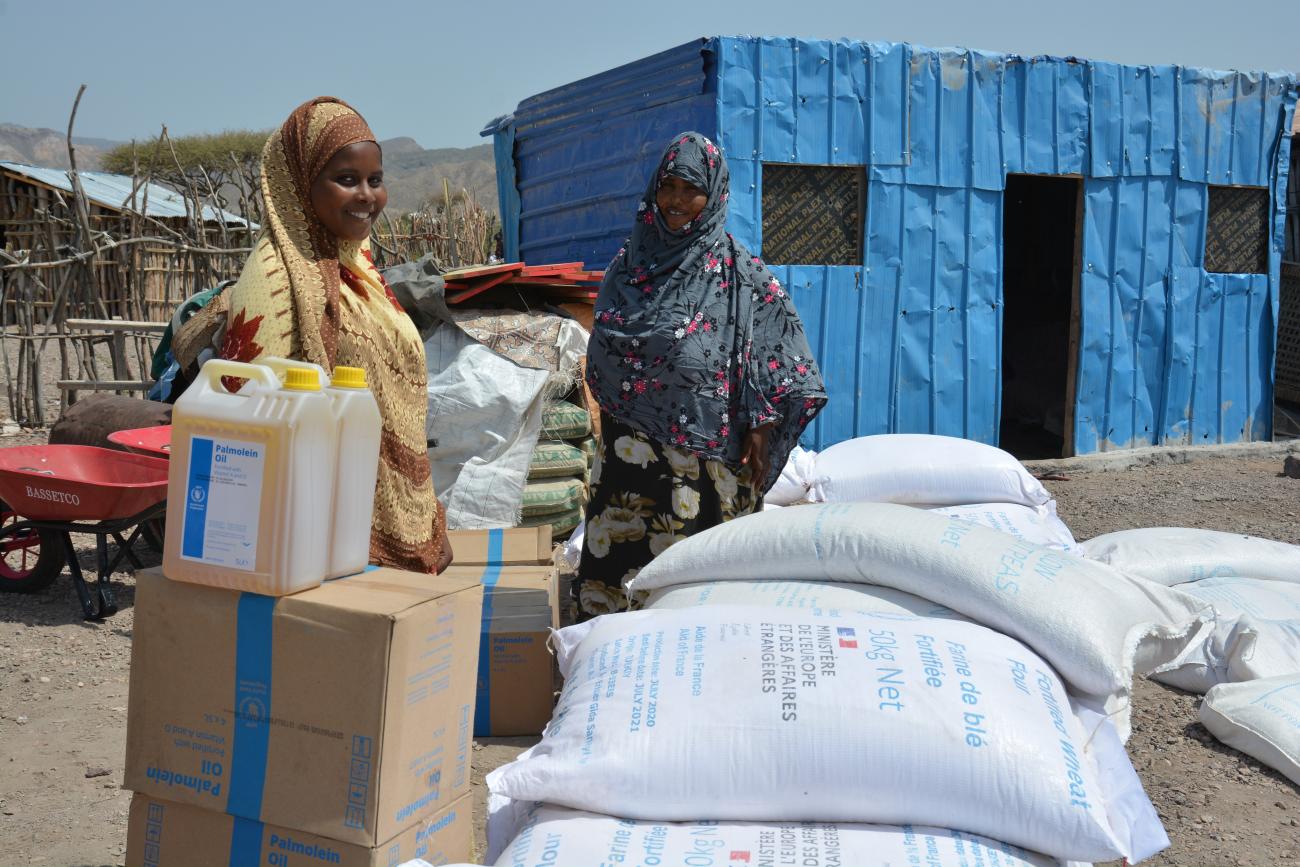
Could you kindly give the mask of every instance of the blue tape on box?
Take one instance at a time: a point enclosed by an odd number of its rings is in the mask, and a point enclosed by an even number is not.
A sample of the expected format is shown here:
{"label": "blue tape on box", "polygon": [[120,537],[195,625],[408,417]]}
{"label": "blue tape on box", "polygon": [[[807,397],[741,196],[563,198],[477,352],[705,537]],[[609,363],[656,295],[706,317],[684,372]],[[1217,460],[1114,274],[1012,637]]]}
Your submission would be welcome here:
{"label": "blue tape on box", "polygon": [[488,530],[488,548],[487,563],[480,579],[483,586],[482,624],[478,660],[478,677],[475,707],[474,730],[475,736],[485,735],[491,731],[491,674],[490,643],[487,639],[487,628],[491,621],[493,612],[493,591],[500,577],[502,566],[504,531],[500,529]]}
{"label": "blue tape on box", "polygon": [[260,820],[267,761],[272,700],[272,621],[277,598],[249,593],[241,593],[238,603],[236,631],[235,698],[234,732],[231,761],[231,775],[226,810],[229,814],[255,820]]}

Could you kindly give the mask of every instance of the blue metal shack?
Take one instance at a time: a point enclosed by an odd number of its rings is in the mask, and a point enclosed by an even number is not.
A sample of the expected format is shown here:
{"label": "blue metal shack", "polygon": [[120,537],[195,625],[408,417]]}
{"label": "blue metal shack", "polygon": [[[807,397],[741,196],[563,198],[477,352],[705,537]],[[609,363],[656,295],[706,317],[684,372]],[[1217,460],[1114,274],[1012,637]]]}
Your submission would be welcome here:
{"label": "blue metal shack", "polygon": [[[672,134],[694,128],[717,140],[733,171],[730,228],[791,289],[827,378],[831,401],[805,439],[815,448],[874,432],[932,432],[1006,445],[1026,432],[1046,438],[1049,453],[1079,454],[1149,445],[1251,441],[1271,437],[1274,360],[1291,123],[1297,95],[1295,75],[1211,71],[891,44],[715,36],[531,97],[492,124],[507,256],[537,263],[580,260],[604,268],[624,238],[649,173]],[[835,215],[827,228],[816,203]]]}

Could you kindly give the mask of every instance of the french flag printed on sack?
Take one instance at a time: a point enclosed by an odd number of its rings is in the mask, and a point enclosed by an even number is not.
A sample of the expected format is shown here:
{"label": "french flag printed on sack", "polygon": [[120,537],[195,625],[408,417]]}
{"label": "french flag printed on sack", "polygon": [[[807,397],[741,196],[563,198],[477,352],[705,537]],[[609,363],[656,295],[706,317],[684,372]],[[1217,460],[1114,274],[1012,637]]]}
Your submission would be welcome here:
{"label": "french flag printed on sack", "polygon": [[728,860],[734,863],[742,863],[746,864],[750,863],[751,859],[750,851],[747,850],[741,851],[734,850],[730,852],[730,856]]}
{"label": "french flag printed on sack", "polygon": [[838,627],[837,632],[839,639],[839,644],[840,648],[855,649],[859,646],[856,640],[856,631],[852,628],[842,627]]}

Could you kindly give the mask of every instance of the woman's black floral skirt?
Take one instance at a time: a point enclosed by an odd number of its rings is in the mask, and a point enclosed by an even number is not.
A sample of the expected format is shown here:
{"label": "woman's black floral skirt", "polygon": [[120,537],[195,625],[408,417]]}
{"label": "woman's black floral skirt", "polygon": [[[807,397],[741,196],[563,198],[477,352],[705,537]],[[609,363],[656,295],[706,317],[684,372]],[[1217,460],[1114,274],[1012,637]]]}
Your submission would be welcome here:
{"label": "woman's black floral skirt", "polygon": [[638,607],[641,599],[629,601],[623,588],[644,566],[678,540],[762,508],[762,500],[750,485],[750,468],[735,472],[719,461],[703,459],[690,452],[657,442],[603,412],[601,416],[601,446],[591,476],[591,495],[586,512],[586,523],[576,591],[578,620]]}

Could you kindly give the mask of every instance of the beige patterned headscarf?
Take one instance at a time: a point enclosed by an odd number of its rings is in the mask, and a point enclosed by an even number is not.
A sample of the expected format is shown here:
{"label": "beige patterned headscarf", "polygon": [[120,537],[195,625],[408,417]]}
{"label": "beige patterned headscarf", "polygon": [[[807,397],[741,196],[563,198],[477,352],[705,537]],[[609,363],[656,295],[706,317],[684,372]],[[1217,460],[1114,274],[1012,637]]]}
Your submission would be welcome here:
{"label": "beige patterned headscarf", "polygon": [[204,345],[218,344],[220,358],[251,362],[264,355],[306,360],[327,368],[340,365],[363,367],[382,413],[384,428],[371,541],[371,562],[432,573],[439,559],[444,517],[434,497],[426,451],[427,379],[424,351],[417,329],[393,298],[371,259],[368,240],[356,243],[335,238],[318,220],[310,203],[311,184],[333,155],[353,143],[377,140],[357,111],[334,97],[320,97],[301,105],[267,141],[262,158],[263,229],[236,283],[191,319],[176,337],[174,355],[186,367]]}
{"label": "beige patterned headscarf", "polygon": [[232,314],[219,355],[244,362],[263,354],[300,358],[331,368],[337,347],[340,280],[340,264],[359,276],[373,276],[375,287],[380,291],[378,276],[361,252],[369,244],[341,241],[329,233],[315,216],[310,204],[310,189],[315,178],[338,150],[355,143],[376,140],[362,117],[348,105],[332,97],[319,97],[298,107],[262,149],[261,181],[264,209],[264,232],[235,286],[228,290],[228,307]]}

